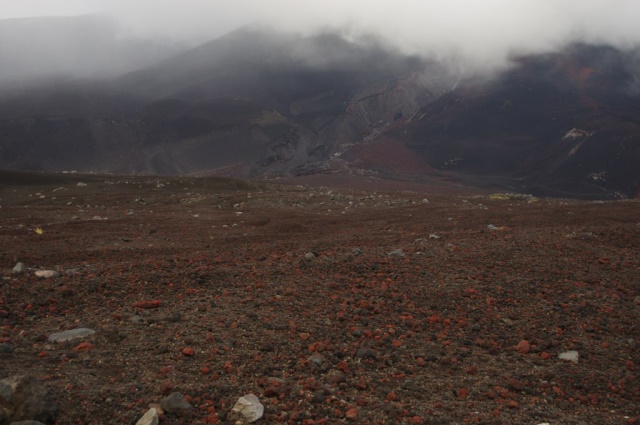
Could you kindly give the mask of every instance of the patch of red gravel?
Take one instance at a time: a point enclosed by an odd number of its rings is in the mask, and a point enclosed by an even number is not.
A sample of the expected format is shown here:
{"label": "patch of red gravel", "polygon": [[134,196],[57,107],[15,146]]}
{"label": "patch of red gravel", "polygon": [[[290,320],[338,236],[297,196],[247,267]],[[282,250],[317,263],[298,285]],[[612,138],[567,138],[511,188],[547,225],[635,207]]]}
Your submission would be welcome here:
{"label": "patch of red gravel", "polygon": [[[584,202],[561,200],[493,200],[485,196],[394,194],[271,185],[250,191],[225,191],[185,179],[130,183],[105,177],[105,183],[57,190],[55,186],[0,188],[0,262],[5,271],[0,290],[0,339],[15,350],[0,357],[1,376],[29,373],[43,379],[60,406],[59,424],[134,423],[148,408],[172,391],[180,391],[196,408],[190,413],[163,415],[162,424],[223,423],[238,397],[254,392],[266,408],[262,423],[470,424],[631,424],[640,416],[640,280],[640,201]],[[56,344],[47,343],[48,334],[81,326],[97,331],[85,339]],[[35,279],[34,269],[60,270],[60,278]],[[579,363],[559,361],[558,354],[570,350],[579,351]],[[10,273],[17,260],[30,269],[19,276]],[[387,254],[401,248],[405,258]]]}

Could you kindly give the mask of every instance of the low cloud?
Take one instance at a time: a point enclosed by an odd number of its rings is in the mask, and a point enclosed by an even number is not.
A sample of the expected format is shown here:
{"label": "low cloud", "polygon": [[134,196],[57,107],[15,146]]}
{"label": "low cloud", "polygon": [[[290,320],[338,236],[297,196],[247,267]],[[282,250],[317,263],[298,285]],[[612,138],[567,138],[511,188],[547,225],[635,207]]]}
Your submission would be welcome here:
{"label": "low cloud", "polygon": [[322,1],[278,0],[192,0],[170,1],[144,0],[26,0],[19,1],[0,0],[0,18],[33,15],[68,15],[101,12],[113,17],[118,22],[120,38],[140,38],[194,44],[202,43],[249,24],[263,24],[282,30],[309,34],[328,28],[338,29],[348,36],[357,38],[365,34],[375,34],[404,52],[455,61],[479,69],[493,69],[505,65],[510,55],[549,51],[570,42],[579,41],[609,44],[619,47],[631,47],[640,44],[640,26],[636,24],[640,11],[640,1],[634,0],[543,0],[326,0]]}
{"label": "low cloud", "polygon": [[236,0],[232,2],[216,0],[185,0],[178,2],[159,2],[152,0],[111,0],[104,2],[105,11],[116,17],[129,32],[142,36],[167,37],[199,42],[221,35],[245,24],[256,23],[266,24],[284,30],[311,33],[327,27],[340,28],[355,36],[366,32],[381,35],[406,52],[428,55],[451,56],[462,58],[479,66],[500,66],[512,53],[530,53],[550,50],[569,42],[578,41],[605,43],[621,47],[628,47],[640,43],[640,28],[637,24],[637,18],[640,14],[640,3],[636,0],[616,0],[609,2],[598,0],[481,0],[326,0],[322,2],[302,2],[298,0]]}

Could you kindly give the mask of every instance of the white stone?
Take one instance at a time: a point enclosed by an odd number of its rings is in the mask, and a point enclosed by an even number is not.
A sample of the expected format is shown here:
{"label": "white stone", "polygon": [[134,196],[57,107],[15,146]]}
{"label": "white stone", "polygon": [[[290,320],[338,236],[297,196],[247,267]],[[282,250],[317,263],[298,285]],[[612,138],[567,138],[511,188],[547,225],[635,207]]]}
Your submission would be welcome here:
{"label": "white stone", "polygon": [[25,268],[24,264],[20,262],[18,262],[14,267],[12,271],[14,275],[15,274],[20,274],[24,272]]}
{"label": "white stone", "polygon": [[79,182],[78,181],[77,186],[82,187],[88,186],[87,185],[87,184],[83,182]]}
{"label": "white stone", "polygon": [[258,421],[263,415],[264,411],[264,407],[256,396],[252,394],[247,394],[242,397],[237,401],[232,410],[232,413],[238,414],[248,423],[252,423]]}
{"label": "white stone", "polygon": [[439,236],[435,234],[430,234],[429,237],[429,239],[431,239],[435,240],[440,239],[440,236]]}
{"label": "white stone", "polygon": [[305,254],[305,259],[310,260],[314,259],[317,256],[314,253],[310,252],[309,252]]}
{"label": "white stone", "polygon": [[404,258],[405,256],[405,255],[402,249],[398,249],[388,253],[388,256],[392,256]]}
{"label": "white stone", "polygon": [[576,363],[578,363],[579,359],[579,354],[578,352],[574,350],[570,350],[559,354],[558,357],[559,359],[564,360],[570,361]]}
{"label": "white stone", "polygon": [[95,331],[91,329],[87,328],[76,328],[78,329],[69,330],[57,333],[51,334],[48,339],[51,342],[63,342],[86,337],[95,333]]}
{"label": "white stone", "polygon": [[159,416],[156,409],[154,408],[150,408],[136,423],[136,425],[158,425],[159,423]]}
{"label": "white stone", "polygon": [[61,275],[57,272],[52,270],[40,270],[35,272],[35,276],[42,278],[54,278],[59,276]]}

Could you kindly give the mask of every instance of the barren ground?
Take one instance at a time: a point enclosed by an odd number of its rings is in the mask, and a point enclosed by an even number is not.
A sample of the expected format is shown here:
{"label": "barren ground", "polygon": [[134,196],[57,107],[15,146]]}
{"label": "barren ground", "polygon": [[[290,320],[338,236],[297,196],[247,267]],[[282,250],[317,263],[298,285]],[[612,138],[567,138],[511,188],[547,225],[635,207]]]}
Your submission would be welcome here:
{"label": "barren ground", "polygon": [[[154,403],[173,390],[184,394],[195,408],[191,413],[162,416],[161,424],[226,423],[226,414],[241,395],[254,392],[265,406],[264,424],[288,423],[435,424],[464,423],[501,424],[636,424],[640,414],[640,201],[584,202],[553,199],[493,199],[487,195],[384,193],[291,186],[239,186],[208,180],[101,177],[78,178],[0,186],[0,262],[4,277],[0,284],[0,342],[13,346],[13,353],[0,354],[0,377],[28,373],[43,379],[59,404],[58,424],[133,424]],[[51,333],[86,326],[97,332],[84,340],[94,347],[77,351],[79,340],[56,344],[46,341]],[[61,277],[43,280],[33,274],[42,268],[60,271]],[[570,349],[579,352],[579,363],[560,360],[557,355]],[[24,274],[14,275],[10,271],[18,260],[28,267]],[[158,308],[136,308],[136,302],[160,300]],[[387,255],[400,248],[405,257]]]}

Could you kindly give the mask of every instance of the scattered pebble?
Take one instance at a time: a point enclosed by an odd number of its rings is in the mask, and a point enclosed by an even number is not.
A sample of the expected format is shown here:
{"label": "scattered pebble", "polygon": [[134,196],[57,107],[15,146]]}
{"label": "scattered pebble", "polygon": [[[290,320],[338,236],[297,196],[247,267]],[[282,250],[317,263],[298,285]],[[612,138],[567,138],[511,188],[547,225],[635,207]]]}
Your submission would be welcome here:
{"label": "scattered pebble", "polygon": [[367,359],[371,359],[376,360],[377,356],[376,352],[373,349],[362,347],[356,351],[356,357],[358,358]]}
{"label": "scattered pebble", "polygon": [[231,420],[240,420],[247,424],[253,423],[259,420],[263,415],[264,411],[264,407],[259,400],[254,394],[247,394],[240,398],[233,407],[229,415]]}
{"label": "scattered pebble", "polygon": [[526,340],[522,340],[517,344],[516,349],[516,351],[521,354],[525,354],[529,353],[530,349],[530,343]]}
{"label": "scattered pebble", "polygon": [[87,328],[76,328],[78,329],[69,330],[58,333],[51,334],[47,339],[51,342],[64,342],[85,337],[94,334],[95,332],[94,330]]}
{"label": "scattered pebble", "polygon": [[158,425],[159,423],[159,416],[157,410],[154,408],[150,408],[136,423],[136,425]]}
{"label": "scattered pebble", "polygon": [[559,354],[558,357],[559,359],[564,360],[570,361],[576,363],[578,363],[579,359],[579,354],[578,352],[574,350],[570,350]]}
{"label": "scattered pebble", "polygon": [[313,252],[307,252],[305,255],[305,259],[310,260],[311,260],[317,257],[316,256]]}
{"label": "scattered pebble", "polygon": [[25,270],[25,266],[23,263],[19,262],[13,267],[12,272],[14,274],[20,274],[24,272]]}
{"label": "scattered pebble", "polygon": [[42,278],[55,278],[61,276],[59,275],[61,274],[56,271],[52,270],[39,270],[35,272],[35,276]]}
{"label": "scattered pebble", "polygon": [[183,410],[189,410],[193,408],[191,404],[187,401],[181,393],[177,392],[174,392],[162,400],[160,404],[163,410],[169,413],[174,413],[179,412]]}
{"label": "scattered pebble", "polygon": [[405,257],[405,254],[402,249],[397,249],[388,253],[388,256],[403,258]]}

